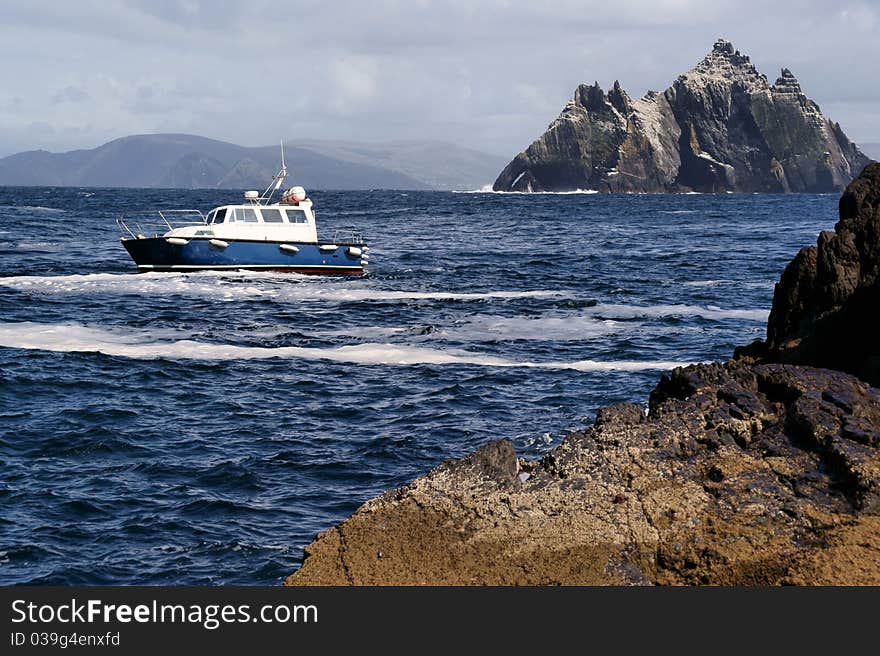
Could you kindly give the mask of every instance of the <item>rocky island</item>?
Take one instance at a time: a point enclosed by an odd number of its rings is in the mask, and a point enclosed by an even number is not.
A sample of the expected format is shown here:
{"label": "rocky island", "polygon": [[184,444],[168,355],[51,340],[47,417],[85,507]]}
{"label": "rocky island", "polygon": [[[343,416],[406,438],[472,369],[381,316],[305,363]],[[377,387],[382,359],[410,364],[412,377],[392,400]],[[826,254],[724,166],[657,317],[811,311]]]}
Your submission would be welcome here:
{"label": "rocky island", "polygon": [[876,325],[880,279],[880,164],[872,164],[848,187],[839,202],[840,221],[812,247],[803,249],[786,269],[776,287],[766,340],[741,349],[726,363],[691,365],[662,376],[647,405],[623,404],[600,409],[593,426],[572,434],[537,462],[518,458],[510,441],[492,441],[461,460],[445,462],[408,485],[367,502],[345,521],[321,534],[306,549],[302,567],[285,581],[287,585],[493,584],[880,584],[880,388],[880,371]]}
{"label": "rocky island", "polygon": [[616,81],[606,94],[598,84],[581,84],[559,116],[542,135],[505,167],[493,185],[495,191],[568,191],[586,188],[603,192],[840,192],[869,161],[838,125],[825,117],[816,103],[806,97],[794,75],[785,68],[774,84],[729,42],[720,38],[704,59],[662,93],[648,92],[642,99],[632,100]]}

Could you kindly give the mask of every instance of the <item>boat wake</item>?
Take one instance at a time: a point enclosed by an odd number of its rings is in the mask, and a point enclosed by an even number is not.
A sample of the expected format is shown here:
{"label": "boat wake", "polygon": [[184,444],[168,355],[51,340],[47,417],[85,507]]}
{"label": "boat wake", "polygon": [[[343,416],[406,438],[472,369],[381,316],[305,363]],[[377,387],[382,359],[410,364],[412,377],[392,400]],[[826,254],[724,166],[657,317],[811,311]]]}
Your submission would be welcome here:
{"label": "boat wake", "polygon": [[123,331],[73,324],[45,324],[23,322],[0,324],[0,347],[67,353],[99,353],[110,356],[150,360],[155,359],[217,361],[267,359],[271,358],[321,360],[371,365],[411,366],[418,365],[469,365],[510,368],[567,369],[581,371],[628,371],[667,370],[690,364],[686,362],[621,360],[615,361],[580,360],[576,361],[518,361],[460,349],[440,349],[384,343],[368,343],[327,348],[301,347],[261,347],[203,342],[190,339],[173,339],[170,331]]}
{"label": "boat wake", "polygon": [[281,302],[312,301],[339,302],[429,300],[472,301],[503,299],[553,297],[566,297],[566,292],[549,290],[497,291],[466,293],[447,291],[421,291],[389,290],[364,286],[329,284],[324,280],[293,274],[275,274],[252,272],[223,273],[207,271],[195,273],[167,273],[121,274],[105,273],[52,276],[13,276],[0,278],[0,285],[23,292],[39,294],[128,294],[193,296],[232,301],[266,299]]}

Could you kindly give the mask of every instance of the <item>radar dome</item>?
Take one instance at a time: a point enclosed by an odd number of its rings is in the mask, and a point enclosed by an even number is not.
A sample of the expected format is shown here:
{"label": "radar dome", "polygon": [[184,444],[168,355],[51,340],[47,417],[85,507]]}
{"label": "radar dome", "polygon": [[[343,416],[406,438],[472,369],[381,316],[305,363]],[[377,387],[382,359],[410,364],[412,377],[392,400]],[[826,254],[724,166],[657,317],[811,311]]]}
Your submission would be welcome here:
{"label": "radar dome", "polygon": [[294,186],[287,190],[282,197],[282,202],[291,204],[303,201],[306,197],[306,193],[303,187],[299,186]]}

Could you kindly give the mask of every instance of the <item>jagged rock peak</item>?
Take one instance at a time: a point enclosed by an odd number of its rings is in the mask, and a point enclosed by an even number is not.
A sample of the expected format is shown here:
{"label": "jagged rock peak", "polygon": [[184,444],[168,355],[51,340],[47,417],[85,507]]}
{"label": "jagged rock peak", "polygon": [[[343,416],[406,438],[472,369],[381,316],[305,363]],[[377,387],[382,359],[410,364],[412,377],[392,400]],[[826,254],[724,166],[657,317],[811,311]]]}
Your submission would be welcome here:
{"label": "jagged rock peak", "polygon": [[720,37],[715,43],[711,52],[707,54],[703,61],[707,61],[711,63],[717,63],[725,60],[737,65],[749,64],[750,60],[749,56],[741,53],[736,49],[732,43]]}
{"label": "jagged rock peak", "polygon": [[615,80],[612,88],[608,93],[608,99],[612,106],[624,116],[627,116],[631,110],[631,100],[627,93],[622,88],[619,81]]}
{"label": "jagged rock peak", "polygon": [[685,82],[690,81],[699,84],[705,84],[713,81],[730,83],[737,81],[741,82],[751,89],[756,87],[765,88],[769,86],[766,76],[759,73],[751,62],[750,57],[736,49],[731,42],[719,38],[715,43],[712,50],[699,62],[695,68],[683,75],[678,79]]}
{"label": "jagged rock peak", "polygon": [[735,49],[732,43],[722,38],[718,38],[713,46],[713,51],[722,54],[734,54]]}
{"label": "jagged rock peak", "polygon": [[773,92],[778,93],[801,94],[802,92],[799,82],[789,69],[783,68],[780,75],[773,86]]}
{"label": "jagged rock peak", "polygon": [[608,110],[608,100],[597,80],[593,85],[583,84],[579,85],[574,96],[575,103],[592,112],[600,112]]}

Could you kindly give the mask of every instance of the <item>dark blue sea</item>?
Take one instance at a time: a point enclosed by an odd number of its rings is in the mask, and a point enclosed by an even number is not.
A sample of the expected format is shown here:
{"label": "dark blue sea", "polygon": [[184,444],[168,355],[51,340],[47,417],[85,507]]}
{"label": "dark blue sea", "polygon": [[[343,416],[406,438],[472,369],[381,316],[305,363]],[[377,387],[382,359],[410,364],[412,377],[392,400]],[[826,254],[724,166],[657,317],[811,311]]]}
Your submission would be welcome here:
{"label": "dark blue sea", "polygon": [[726,358],[736,346],[763,336],[775,280],[794,253],[836,222],[836,195],[524,195],[428,192],[312,192],[321,235],[330,238],[337,227],[359,226],[371,246],[369,275],[359,279],[312,278],[290,274],[229,272],[138,274],[120,243],[114,220],[123,211],[160,207],[209,209],[240,197],[227,191],[0,188],[0,584],[277,584],[298,566],[306,543],[369,499],[493,438],[509,438],[523,457],[536,458],[589,420],[600,406],[621,401],[644,402],[661,373],[677,365]]}

